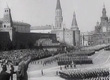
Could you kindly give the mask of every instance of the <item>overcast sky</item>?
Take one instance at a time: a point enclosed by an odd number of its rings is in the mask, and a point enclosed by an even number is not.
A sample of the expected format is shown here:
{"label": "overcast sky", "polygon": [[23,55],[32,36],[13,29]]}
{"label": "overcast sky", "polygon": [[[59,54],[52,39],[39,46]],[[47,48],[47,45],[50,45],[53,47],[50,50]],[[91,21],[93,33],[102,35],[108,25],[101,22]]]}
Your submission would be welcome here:
{"label": "overcast sky", "polygon": [[[46,24],[50,25],[53,24],[54,26],[55,18],[55,12],[56,4],[57,0],[0,0],[0,18],[4,17],[3,16],[3,13],[4,9],[6,6],[6,1],[11,9],[12,15],[13,20],[26,22],[32,25],[33,26],[46,25]],[[101,18],[103,5],[104,3],[107,11],[108,18],[110,15],[110,0],[60,0],[63,13],[63,17],[64,19],[63,23],[67,26],[66,27],[70,28],[71,26],[73,14],[74,10],[76,13],[77,21],[79,28],[81,31],[81,32],[94,30],[94,26],[95,26],[97,21],[100,21],[100,16]]]}

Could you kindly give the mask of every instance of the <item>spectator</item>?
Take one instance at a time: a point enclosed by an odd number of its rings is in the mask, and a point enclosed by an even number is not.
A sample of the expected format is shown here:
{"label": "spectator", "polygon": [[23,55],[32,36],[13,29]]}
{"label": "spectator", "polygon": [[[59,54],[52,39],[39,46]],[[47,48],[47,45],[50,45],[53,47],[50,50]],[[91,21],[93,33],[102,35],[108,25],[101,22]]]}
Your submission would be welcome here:
{"label": "spectator", "polygon": [[17,76],[17,80],[28,80],[28,77],[27,72],[28,66],[31,60],[31,59],[30,55],[29,58],[26,58],[26,57],[19,63],[18,67]]}
{"label": "spectator", "polygon": [[[11,64],[10,68],[11,67],[10,73],[11,71],[11,74],[12,74],[16,73],[14,71],[14,66]],[[13,80],[13,75],[11,75],[11,79],[12,80]]]}
{"label": "spectator", "polygon": [[3,65],[2,70],[0,74],[0,80],[10,80],[10,78],[11,74],[6,72],[7,70],[7,69],[6,65]]}

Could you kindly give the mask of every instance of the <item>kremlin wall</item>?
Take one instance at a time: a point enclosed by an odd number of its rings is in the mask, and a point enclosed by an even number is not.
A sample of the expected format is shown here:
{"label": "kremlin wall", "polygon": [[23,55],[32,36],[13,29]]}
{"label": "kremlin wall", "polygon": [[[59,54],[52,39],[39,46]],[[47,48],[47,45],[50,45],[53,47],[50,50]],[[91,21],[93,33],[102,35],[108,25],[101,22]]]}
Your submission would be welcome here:
{"label": "kremlin wall", "polygon": [[12,19],[11,10],[8,6],[4,9],[4,13],[3,17],[0,21],[0,50],[18,49],[23,49],[36,47],[35,46],[36,44],[40,44],[36,46],[42,45],[44,45],[42,44],[47,42],[40,42],[40,43],[36,41],[47,41],[48,45],[47,43],[47,46],[52,45],[52,46],[57,45],[58,47],[59,43],[62,43],[69,46],[80,47],[80,31],[77,24],[75,12],[73,15],[73,18],[71,26],[71,29],[65,28],[64,27],[62,24],[63,24],[62,8],[61,7],[60,0],[57,0],[57,2],[55,12],[55,26],[52,26],[51,32],[49,33],[33,33],[30,31],[31,27],[31,25],[27,23],[21,22],[17,22]]}
{"label": "kremlin wall", "polygon": [[41,33],[30,33],[30,29],[31,25],[27,23],[19,22],[15,22],[17,21],[12,20],[11,11],[12,10],[8,7],[4,9],[4,14],[3,19],[0,20],[0,50],[5,50],[16,49],[20,49],[33,48],[36,43],[37,45],[36,41],[40,39],[47,39],[47,38],[52,40],[53,43],[57,43],[56,36],[55,34]]}

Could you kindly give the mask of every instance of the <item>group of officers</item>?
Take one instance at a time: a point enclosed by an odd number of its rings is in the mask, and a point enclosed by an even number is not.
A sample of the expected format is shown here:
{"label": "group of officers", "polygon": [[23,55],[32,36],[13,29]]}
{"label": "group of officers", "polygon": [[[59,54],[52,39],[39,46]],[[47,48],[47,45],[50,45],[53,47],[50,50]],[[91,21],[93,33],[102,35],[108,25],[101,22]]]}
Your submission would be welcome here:
{"label": "group of officers", "polygon": [[95,69],[85,70],[87,69],[83,70],[77,70],[65,71],[61,71],[59,72],[60,76],[68,80],[68,79],[71,80],[109,80],[109,69],[103,68],[98,68],[100,69]]}

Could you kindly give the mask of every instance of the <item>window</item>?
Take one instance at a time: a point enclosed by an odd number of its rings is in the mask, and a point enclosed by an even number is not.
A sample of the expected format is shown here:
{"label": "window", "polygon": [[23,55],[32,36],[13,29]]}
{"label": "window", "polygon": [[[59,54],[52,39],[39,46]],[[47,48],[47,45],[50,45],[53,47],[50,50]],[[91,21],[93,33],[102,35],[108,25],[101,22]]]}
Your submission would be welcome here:
{"label": "window", "polygon": [[6,25],[4,25],[4,28],[6,28]]}
{"label": "window", "polygon": [[102,30],[104,31],[102,32],[106,32],[106,27],[104,26]]}

